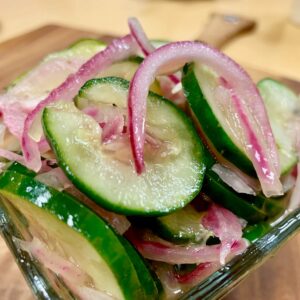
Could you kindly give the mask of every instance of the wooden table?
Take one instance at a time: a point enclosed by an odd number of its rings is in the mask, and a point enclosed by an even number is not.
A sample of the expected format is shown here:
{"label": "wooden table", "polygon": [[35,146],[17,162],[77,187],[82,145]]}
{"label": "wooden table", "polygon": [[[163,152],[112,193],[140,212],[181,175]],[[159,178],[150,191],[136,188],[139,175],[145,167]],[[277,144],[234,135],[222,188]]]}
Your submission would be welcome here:
{"label": "wooden table", "polygon": [[[225,47],[224,51],[242,64],[300,80],[300,28],[292,24],[289,20],[291,1],[269,0],[212,0],[200,1],[176,0],[172,1],[146,0],[42,0],[1,0],[0,21],[0,42],[29,31],[44,24],[55,23],[95,31],[117,34],[127,33],[126,20],[128,16],[135,16],[140,19],[150,37],[175,40],[183,40],[197,38],[204,28],[209,14],[213,12],[217,12],[241,14],[256,19],[258,25],[255,31],[248,35],[242,36]],[[249,276],[227,299],[260,300],[264,299],[287,300],[300,299],[300,270],[298,260],[300,249],[300,237],[299,235],[279,251],[277,255],[258,270]],[[0,299],[33,299],[31,294],[6,248],[2,239],[0,245]],[[22,49],[12,50],[21,52]]]}

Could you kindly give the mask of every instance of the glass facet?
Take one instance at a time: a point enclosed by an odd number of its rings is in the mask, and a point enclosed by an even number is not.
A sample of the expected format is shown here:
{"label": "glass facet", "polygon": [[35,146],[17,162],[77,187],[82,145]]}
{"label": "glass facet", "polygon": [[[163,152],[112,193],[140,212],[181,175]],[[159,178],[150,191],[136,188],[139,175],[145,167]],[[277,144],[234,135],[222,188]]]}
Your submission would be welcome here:
{"label": "glass facet", "polygon": [[[290,238],[295,235],[300,227],[300,208],[293,212],[285,216],[282,220],[272,227],[269,232],[249,246],[247,250],[242,254],[237,256],[224,266],[212,274],[186,293],[179,299],[219,299],[227,294],[253,270],[257,268],[281,246]],[[2,235],[14,256],[17,263],[33,292],[38,299],[74,299],[74,295],[68,289],[60,278],[52,272],[43,267],[39,262],[34,259],[26,252],[21,250],[16,240],[19,239],[30,239],[31,235],[29,227],[37,224],[28,224],[28,222],[18,210],[4,197],[0,195],[0,226]]]}

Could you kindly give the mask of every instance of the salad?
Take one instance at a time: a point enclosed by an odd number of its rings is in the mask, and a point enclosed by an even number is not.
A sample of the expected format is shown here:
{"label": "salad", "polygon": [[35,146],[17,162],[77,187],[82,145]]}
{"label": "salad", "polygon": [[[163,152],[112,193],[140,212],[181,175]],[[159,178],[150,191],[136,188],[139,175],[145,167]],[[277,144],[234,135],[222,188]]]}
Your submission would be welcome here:
{"label": "salad", "polygon": [[46,56],[39,64],[16,79],[0,95],[1,126],[0,131],[0,154],[1,160],[0,193],[2,206],[26,225],[28,233],[14,237],[14,241],[24,253],[39,262],[40,266],[56,277],[54,289],[62,283],[77,299],[172,299],[177,298],[234,257],[244,252],[248,245],[264,235],[284,213],[299,206],[300,183],[298,157],[299,143],[298,139],[300,99],[292,90],[275,80],[267,78],[255,84],[241,66],[219,51],[203,43],[190,41],[174,42],[149,41],[138,20],[133,18],[129,20],[129,35],[113,40],[109,45],[93,39],[80,40],[66,49]]}

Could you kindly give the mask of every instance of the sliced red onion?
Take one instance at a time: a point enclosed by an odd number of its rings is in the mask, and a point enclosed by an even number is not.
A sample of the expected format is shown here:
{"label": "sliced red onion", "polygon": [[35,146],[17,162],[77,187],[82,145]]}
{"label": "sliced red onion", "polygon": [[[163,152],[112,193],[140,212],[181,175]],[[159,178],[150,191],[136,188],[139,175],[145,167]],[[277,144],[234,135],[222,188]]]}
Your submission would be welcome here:
{"label": "sliced red onion", "polygon": [[173,102],[179,107],[185,110],[187,101],[182,88],[181,82],[177,83],[174,86],[174,82],[170,80],[170,76],[160,76],[156,78],[159,82],[160,87],[162,95]]}
{"label": "sliced red onion", "polygon": [[[286,193],[292,189],[292,187],[293,189],[296,183],[296,179],[297,177],[293,176],[292,172],[282,178],[283,188],[284,193]],[[296,170],[297,168],[299,166],[296,166]]]}
{"label": "sliced red onion", "polygon": [[85,107],[82,111],[86,114],[92,117],[96,122],[100,124],[109,122],[117,116],[115,115],[124,116],[126,115],[126,109],[124,108],[117,107],[110,105],[103,104],[103,105],[97,104],[99,105],[93,106],[93,105]]}
{"label": "sliced red onion", "polygon": [[5,126],[9,129],[10,133],[19,139],[21,138],[24,124],[27,114],[28,113],[24,111],[23,107],[20,103],[16,102],[15,103],[0,101],[0,109],[2,113],[3,117],[3,122]]}
{"label": "sliced red onion", "polygon": [[5,141],[5,136],[7,128],[3,123],[0,123],[0,145],[3,145]]}
{"label": "sliced red onion", "polygon": [[83,112],[96,120],[99,123],[104,121],[102,120],[100,121],[98,120],[99,108],[95,106],[88,106],[81,111]]}
{"label": "sliced red onion", "polygon": [[224,182],[238,193],[243,193],[247,194],[256,195],[255,191],[243,181],[243,179],[236,174],[236,173],[225,167],[219,164],[214,164],[216,165],[213,165],[212,169],[221,179]]}
{"label": "sliced red onion", "polygon": [[162,141],[157,139],[158,138],[153,137],[151,134],[146,132],[145,135],[145,141],[154,148],[158,149],[162,145]]}
{"label": "sliced red onion", "polygon": [[217,265],[219,264],[209,263],[202,263],[198,265],[197,266],[193,271],[192,271],[186,274],[180,275],[182,274],[175,273],[175,277],[178,282],[182,284],[191,284],[191,285],[201,281],[201,279],[205,278],[206,277],[210,274],[211,274],[216,264]]}
{"label": "sliced red onion", "polygon": [[[156,49],[151,43],[137,18],[128,18],[128,23],[131,35],[134,37],[138,45],[145,56],[147,56],[151,53]],[[171,74],[167,76],[171,82],[176,85],[181,82],[177,75],[173,74]]]}
{"label": "sliced red onion", "polygon": [[182,294],[184,291],[182,287],[177,281],[174,275],[174,273],[173,266],[169,264],[158,262],[152,262],[152,265],[163,287],[165,298],[168,299],[178,298],[180,294]]}
{"label": "sliced red onion", "polygon": [[61,169],[62,168],[56,167],[46,172],[38,174],[35,178],[37,180],[43,183],[60,191],[64,190],[69,187],[73,185],[72,184]]}
{"label": "sliced red onion", "polygon": [[[214,262],[219,262],[222,254],[223,249],[223,245],[213,245],[209,246],[203,245],[192,245],[183,246],[172,244],[161,239],[157,239],[151,240],[142,238],[136,234],[132,231],[127,236],[142,256],[150,260],[159,261],[171,264],[188,264]],[[241,237],[238,241],[234,241],[231,248],[229,250],[230,253],[239,254],[246,249],[247,242],[241,239]]]}
{"label": "sliced red onion", "polygon": [[14,242],[18,244],[21,249],[29,253],[32,257],[36,259],[45,267],[49,269],[55,273],[59,275],[64,279],[76,285],[83,285],[90,281],[90,279],[88,275],[80,269],[74,264],[67,260],[48,248],[47,245],[37,238],[33,237],[32,241],[25,241],[15,238],[14,237]]}
{"label": "sliced red onion", "polygon": [[21,240],[17,238],[13,239],[16,244],[24,251],[28,252],[32,257],[39,261],[42,265],[61,277],[67,285],[80,299],[85,300],[99,299],[108,300],[115,300],[115,298],[104,291],[100,291],[87,286],[93,286],[93,280],[82,270],[77,266],[48,248],[47,245],[37,238],[35,236],[30,242]]}
{"label": "sliced red onion", "polygon": [[235,243],[240,242],[242,238],[242,225],[240,221],[233,213],[228,210],[221,207],[213,203],[206,214],[202,219],[202,223],[204,227],[211,231],[220,239],[221,243],[220,255],[219,259],[221,264],[224,265],[226,260],[226,257],[230,254]]}
{"label": "sliced red onion", "polygon": [[146,108],[146,99],[149,91],[149,87],[157,75],[173,72],[182,67],[185,63],[194,62],[197,64],[204,64],[217,73],[220,77],[224,79],[232,95],[231,100],[236,112],[241,120],[243,133],[245,138],[245,150],[252,162],[259,178],[265,195],[268,196],[282,195],[282,185],[280,181],[279,160],[276,146],[264,105],[256,87],[249,76],[241,67],[228,57],[217,50],[201,43],[186,41],[188,42],[177,42],[168,44],[159,48],[146,57],[135,74],[130,85],[128,101],[128,122],[131,139],[131,145],[134,156],[136,169],[139,174],[144,171],[144,145],[145,139],[144,132]]}
{"label": "sliced red onion", "polygon": [[[0,109],[3,116],[3,120],[11,134],[15,135],[19,140],[22,135],[23,131],[24,122],[28,113],[33,110],[40,101],[47,96],[47,93],[66,79],[68,75],[76,71],[88,58],[75,56],[70,61],[70,57],[50,55],[30,71],[13,86],[10,86],[8,90],[0,96]],[[39,130],[39,134],[41,135],[42,130]]]}
{"label": "sliced red onion", "polygon": [[135,41],[130,34],[122,38],[114,40],[109,46],[102,51],[98,53],[81,66],[76,73],[71,74],[63,83],[49,93],[49,95],[36,106],[34,110],[29,113],[25,121],[22,137],[22,146],[23,154],[27,163],[33,170],[38,171],[41,166],[41,162],[37,144],[29,136],[29,131],[34,121],[41,113],[45,107],[59,100],[71,101],[78,91],[81,86],[88,80],[92,78],[102,70],[108,67],[113,63],[122,60],[131,56],[137,52]]}
{"label": "sliced red onion", "polygon": [[117,114],[113,119],[106,123],[105,124],[102,131],[102,143],[108,143],[115,139],[122,134],[124,125],[124,116],[122,115]]}
{"label": "sliced red onion", "polygon": [[40,174],[48,172],[52,170],[54,168],[51,166],[56,166],[57,164],[57,162],[55,158],[54,160],[52,159],[47,158],[42,161],[42,166],[40,170]]}
{"label": "sliced red onion", "polygon": [[152,52],[156,49],[155,48],[151,43],[147,37],[141,25],[137,19],[135,18],[129,18],[128,21],[128,23],[131,35],[134,37],[140,48],[145,56],[147,56]]}
{"label": "sliced red onion", "polygon": [[300,207],[300,174],[300,163],[298,163],[297,166],[297,176],[295,184],[290,200],[289,205],[287,209],[288,211],[292,211]]}
{"label": "sliced red onion", "polygon": [[100,291],[90,287],[84,286],[78,286],[73,283],[74,282],[67,282],[69,281],[66,282],[68,286],[76,295],[81,300],[119,300],[116,298],[104,291]]}
{"label": "sliced red onion", "polygon": [[25,164],[24,157],[20,155],[19,155],[14,152],[4,149],[1,149],[0,147],[0,157],[2,157],[8,160],[12,161],[16,161],[24,165]]}
{"label": "sliced red onion", "polygon": [[4,171],[6,169],[7,163],[4,162],[0,162],[0,173]]}
{"label": "sliced red onion", "polygon": [[38,145],[40,153],[44,153],[50,150],[51,149],[49,144],[48,141],[44,138],[42,138],[38,143]]}

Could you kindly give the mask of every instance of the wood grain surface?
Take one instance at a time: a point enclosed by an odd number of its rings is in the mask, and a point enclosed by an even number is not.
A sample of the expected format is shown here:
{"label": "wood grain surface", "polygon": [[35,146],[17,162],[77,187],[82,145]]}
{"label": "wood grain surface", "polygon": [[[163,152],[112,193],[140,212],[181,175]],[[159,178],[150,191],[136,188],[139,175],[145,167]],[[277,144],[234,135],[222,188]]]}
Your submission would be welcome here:
{"label": "wood grain surface", "polygon": [[[228,300],[248,300],[252,299],[259,300],[271,299],[278,300],[295,300],[300,299],[300,270],[298,260],[300,249],[300,236],[298,235],[279,250],[276,256],[270,260],[257,270],[248,276],[246,280],[230,294],[225,298]],[[61,49],[69,45],[80,38],[89,37],[99,37],[104,35],[52,25],[49,25],[29,33],[0,44],[0,88],[4,87],[21,73],[31,67],[43,57],[47,53]],[[0,238],[0,264],[1,268],[0,277],[0,299],[4,300],[21,299],[33,299],[33,298],[21,274],[17,269],[13,259],[6,248],[4,241]],[[261,71],[260,70],[248,70],[255,80],[271,75]],[[295,89],[300,92],[300,83],[280,75],[279,77]]]}

